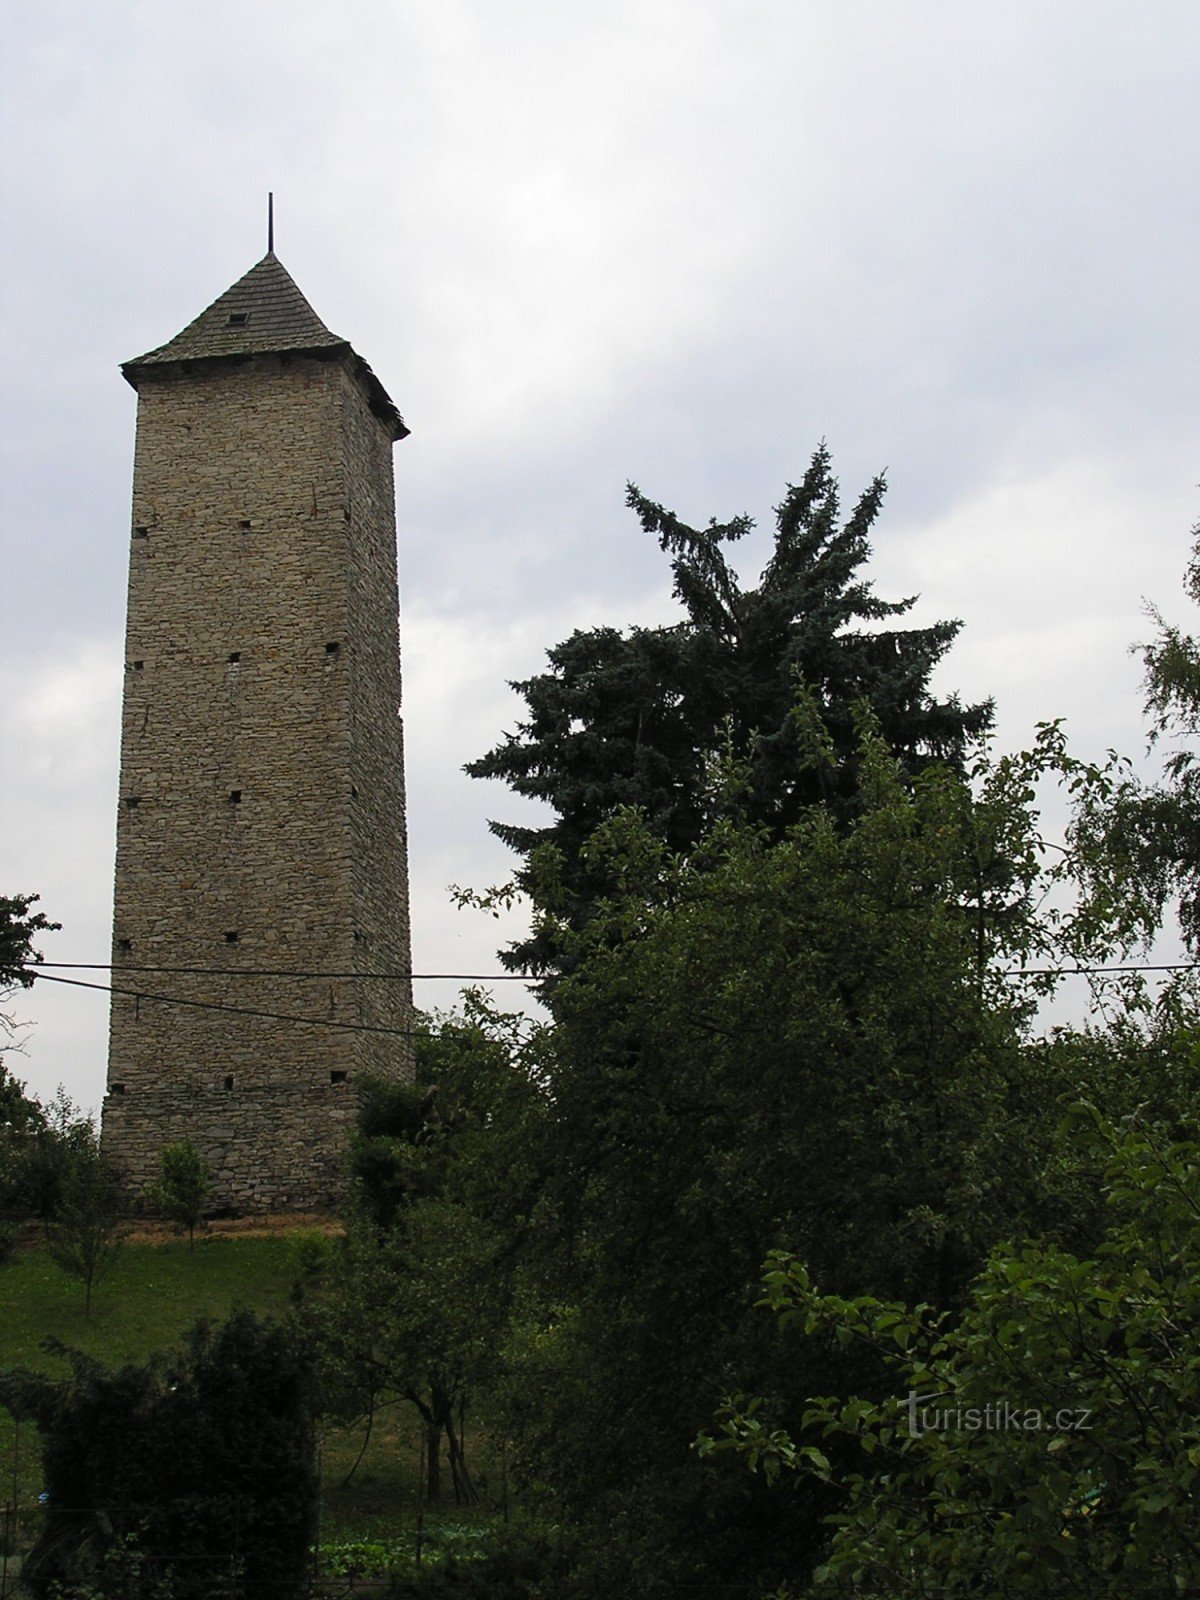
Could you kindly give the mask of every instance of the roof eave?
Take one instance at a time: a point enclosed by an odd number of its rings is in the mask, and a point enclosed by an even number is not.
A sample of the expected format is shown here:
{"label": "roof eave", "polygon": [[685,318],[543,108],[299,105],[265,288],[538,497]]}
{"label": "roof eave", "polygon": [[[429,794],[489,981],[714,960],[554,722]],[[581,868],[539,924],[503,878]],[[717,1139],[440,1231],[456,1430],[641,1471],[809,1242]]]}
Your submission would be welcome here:
{"label": "roof eave", "polygon": [[137,391],[140,379],[155,371],[164,372],[172,368],[214,367],[224,363],[243,363],[257,356],[275,355],[282,357],[305,356],[317,359],[328,359],[338,355],[347,355],[366,391],[372,412],[390,428],[395,443],[411,433],[383,385],[368,364],[346,340],[340,342],[272,350],[259,350],[190,356],[178,355],[162,356],[155,350],[122,363],[119,367],[125,380]]}

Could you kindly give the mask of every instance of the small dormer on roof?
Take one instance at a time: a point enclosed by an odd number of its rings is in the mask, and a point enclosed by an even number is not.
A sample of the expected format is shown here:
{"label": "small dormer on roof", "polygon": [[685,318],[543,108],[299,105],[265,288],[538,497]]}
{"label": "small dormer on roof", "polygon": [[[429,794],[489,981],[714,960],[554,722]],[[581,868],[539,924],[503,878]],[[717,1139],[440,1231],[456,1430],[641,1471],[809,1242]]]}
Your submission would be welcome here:
{"label": "small dormer on roof", "polygon": [[141,377],[152,369],[178,363],[197,363],[271,354],[332,355],[338,351],[347,353],[368,390],[373,411],[392,426],[394,439],[404,438],[409,432],[399,412],[368,364],[355,352],[349,342],[329,331],[272,250],[170,341],[121,365],[122,374],[136,390]]}

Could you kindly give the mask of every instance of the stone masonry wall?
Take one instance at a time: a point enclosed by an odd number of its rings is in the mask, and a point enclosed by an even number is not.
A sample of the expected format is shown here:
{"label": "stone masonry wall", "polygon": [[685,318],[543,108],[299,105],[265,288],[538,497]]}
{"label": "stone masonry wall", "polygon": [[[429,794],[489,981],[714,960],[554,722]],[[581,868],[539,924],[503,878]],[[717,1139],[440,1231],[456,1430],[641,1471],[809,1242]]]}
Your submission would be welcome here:
{"label": "stone masonry wall", "polygon": [[214,1203],[241,1209],[324,1205],[337,1198],[359,1073],[410,1074],[411,997],[407,980],[380,982],[352,974],[410,969],[390,429],[373,413],[350,358],[262,356],[164,367],[139,377],[114,919],[114,990],[102,1140],[139,1192],[157,1180],[161,1146],[188,1136],[215,1169]]}

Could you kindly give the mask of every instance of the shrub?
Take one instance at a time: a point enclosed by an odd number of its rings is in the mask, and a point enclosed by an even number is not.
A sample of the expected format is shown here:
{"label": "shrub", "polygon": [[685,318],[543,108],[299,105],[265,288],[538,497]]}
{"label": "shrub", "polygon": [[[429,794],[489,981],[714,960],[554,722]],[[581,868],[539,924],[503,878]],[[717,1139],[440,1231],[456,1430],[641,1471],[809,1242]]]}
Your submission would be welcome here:
{"label": "shrub", "polygon": [[106,1568],[136,1553],[139,1582],[148,1596],[164,1585],[174,1600],[248,1600],[260,1596],[286,1600],[306,1593],[309,1542],[315,1521],[317,1483],[306,1367],[290,1333],[241,1310],[218,1328],[201,1321],[190,1331],[181,1350],[113,1371],[78,1352],[57,1347],[73,1369],[66,1380],[20,1371],[0,1372],[0,1403],[41,1428],[48,1509],[43,1531],[26,1564],[23,1577],[35,1600],[53,1600],[60,1586],[108,1594]]}

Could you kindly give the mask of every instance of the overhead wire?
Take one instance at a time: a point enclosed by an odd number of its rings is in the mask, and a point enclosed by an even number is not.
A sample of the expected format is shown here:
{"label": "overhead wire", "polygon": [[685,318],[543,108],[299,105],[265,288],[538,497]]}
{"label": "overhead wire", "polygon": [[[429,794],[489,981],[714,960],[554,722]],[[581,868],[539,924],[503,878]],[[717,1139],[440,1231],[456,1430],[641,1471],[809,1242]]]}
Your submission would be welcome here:
{"label": "overhead wire", "polygon": [[[62,971],[75,970],[227,977],[267,977],[318,980],[397,981],[519,982],[534,986],[546,980],[526,973],[471,973],[398,971],[392,972],[365,972],[346,970],[309,970],[303,969],[157,965],[129,963],[75,963],[40,961],[23,964],[22,970],[34,976],[51,968]],[[1089,965],[1022,967],[1001,970],[1000,975],[1008,977],[1108,975],[1148,972],[1172,972],[1200,969],[1200,960],[1170,963],[1132,963],[1113,965]]]}
{"label": "overhead wire", "polygon": [[526,974],[508,973],[424,973],[408,971],[383,972],[319,971],[281,968],[215,967],[170,966],[120,962],[114,963],[74,963],[43,961],[25,964],[24,970],[34,973],[42,969],[100,971],[118,971],[124,973],[154,973],[230,977],[242,976],[332,980],[356,979],[390,981],[509,981],[536,983],[542,981]]}
{"label": "overhead wire", "polygon": [[[515,981],[535,984],[542,981],[522,974],[455,974],[315,972],[282,969],[216,968],[150,966],[134,967],[104,963],[69,963],[42,962],[24,964],[22,970],[35,980],[154,1003],[338,1030],[412,1038],[439,1037],[434,1030],[405,1028],[303,1015],[150,991],[118,984],[106,984],[62,976],[44,969],[161,973],[219,978],[240,977],[263,977],[317,980],[360,980],[379,981],[444,979],[458,981]],[[1200,967],[1200,960],[1175,963],[1148,963],[1113,966],[1035,967],[1010,969],[998,975],[1009,978],[1049,976],[1117,976],[1131,973],[1191,971]]]}
{"label": "overhead wire", "polygon": [[193,999],[174,995],[166,995],[114,985],[95,983],[29,969],[36,980],[145,1001],[317,1027],[411,1038],[439,1038],[436,1031],[428,1029],[401,1028],[284,1013],[259,1008],[240,1006],[218,1001]]}

